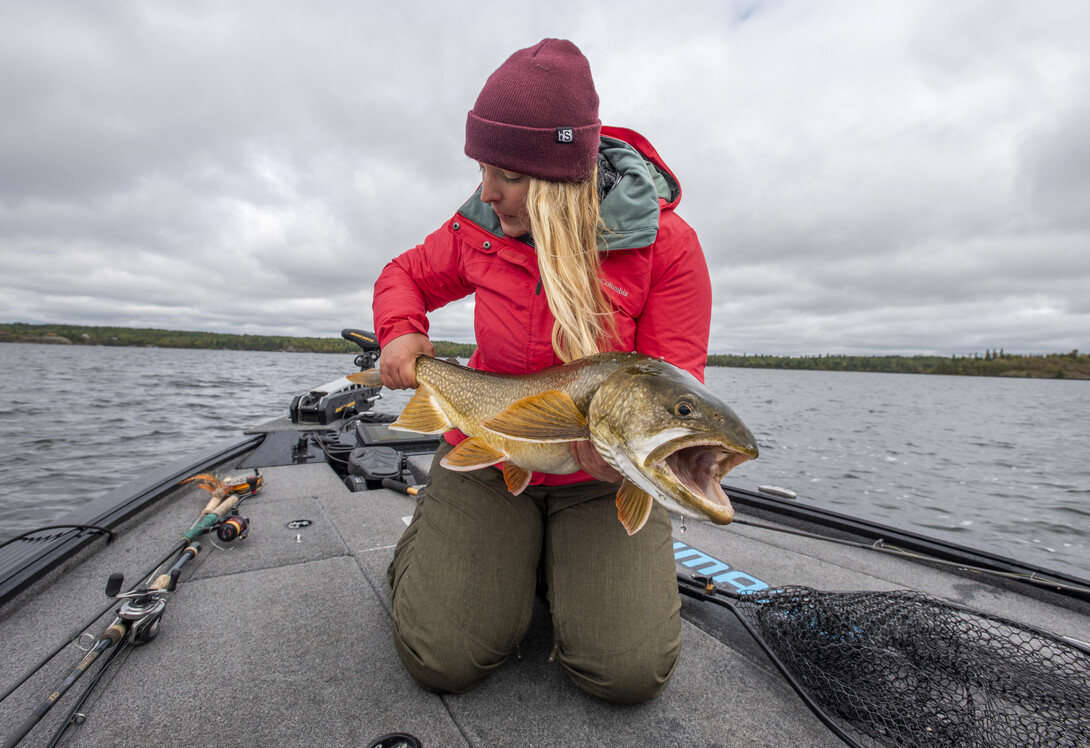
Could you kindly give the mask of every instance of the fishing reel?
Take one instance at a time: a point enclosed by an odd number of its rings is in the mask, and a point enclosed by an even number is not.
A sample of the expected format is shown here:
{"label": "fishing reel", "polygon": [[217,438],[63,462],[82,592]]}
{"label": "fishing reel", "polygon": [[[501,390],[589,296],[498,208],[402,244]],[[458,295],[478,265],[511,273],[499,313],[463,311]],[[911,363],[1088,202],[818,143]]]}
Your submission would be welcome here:
{"label": "fishing reel", "polygon": [[131,642],[138,644],[149,642],[157,635],[162,614],[166,606],[165,598],[171,589],[152,589],[142,586],[134,591],[122,593],[120,591],[124,583],[124,574],[119,572],[110,575],[105,591],[108,597],[125,601],[116,612],[117,617],[125,623]]}
{"label": "fishing reel", "polygon": [[239,515],[236,507],[229,514],[205,530],[205,534],[215,532],[215,537],[221,542],[212,539],[212,544],[215,548],[226,551],[235,550],[235,543],[243,540],[247,537],[250,527],[249,518]]}
{"label": "fishing reel", "polygon": [[225,543],[231,543],[238,540],[242,540],[247,537],[249,530],[249,519],[236,514],[229,515],[215,525],[213,527],[219,540]]}
{"label": "fishing reel", "polygon": [[117,623],[121,623],[133,643],[142,644],[152,640],[158,634],[160,619],[165,608],[168,595],[175,590],[183,566],[198,555],[201,547],[199,543],[193,542],[184,548],[168,571],[160,575],[149,585],[141,585],[134,590],[127,592],[121,592],[124,582],[124,574],[119,572],[111,574],[108,579],[105,591],[107,597],[125,601],[117,611]]}

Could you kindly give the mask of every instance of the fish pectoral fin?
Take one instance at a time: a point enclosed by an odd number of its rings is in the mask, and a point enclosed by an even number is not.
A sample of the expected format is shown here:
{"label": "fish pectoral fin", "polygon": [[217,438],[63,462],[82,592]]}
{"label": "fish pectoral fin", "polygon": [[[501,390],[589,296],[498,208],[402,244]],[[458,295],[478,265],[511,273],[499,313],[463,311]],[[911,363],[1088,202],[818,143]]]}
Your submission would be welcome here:
{"label": "fish pectoral fin", "polygon": [[630,536],[639,531],[644,525],[649,517],[654,499],[649,494],[626,479],[622,482],[617,494],[616,503],[618,510],[618,518]]}
{"label": "fish pectoral fin", "polygon": [[345,378],[354,383],[374,388],[378,388],[382,387],[382,380],[378,369],[374,368],[351,374]]}
{"label": "fish pectoral fin", "polygon": [[453,428],[448,418],[438,406],[432,396],[423,386],[416,390],[413,396],[391,428],[425,434],[441,434]]}
{"label": "fish pectoral fin", "polygon": [[478,437],[469,437],[454,447],[439,463],[448,470],[462,472],[484,468],[505,460],[507,456],[504,452],[495,448],[486,441]]}
{"label": "fish pectoral fin", "polygon": [[569,394],[559,390],[548,390],[524,398],[514,403],[498,414],[482,421],[481,426],[488,430],[511,439],[531,441],[556,442],[573,441],[590,437],[586,417],[578,408]]}
{"label": "fish pectoral fin", "polygon": [[528,486],[532,476],[531,471],[514,464],[508,460],[504,460],[503,475],[506,484],[511,494],[516,496],[521,494],[524,489]]}

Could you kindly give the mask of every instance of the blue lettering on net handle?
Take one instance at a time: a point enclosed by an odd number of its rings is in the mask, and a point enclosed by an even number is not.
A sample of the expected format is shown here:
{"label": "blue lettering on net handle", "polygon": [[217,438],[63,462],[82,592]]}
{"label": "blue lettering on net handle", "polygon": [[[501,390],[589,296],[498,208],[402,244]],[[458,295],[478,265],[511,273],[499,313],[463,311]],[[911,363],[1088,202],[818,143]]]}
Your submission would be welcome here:
{"label": "blue lettering on net handle", "polygon": [[727,584],[733,587],[739,592],[753,592],[768,589],[769,585],[753,576],[742,571],[734,570],[727,564],[687,544],[675,540],[673,544],[675,560],[695,572],[709,578],[717,584]]}

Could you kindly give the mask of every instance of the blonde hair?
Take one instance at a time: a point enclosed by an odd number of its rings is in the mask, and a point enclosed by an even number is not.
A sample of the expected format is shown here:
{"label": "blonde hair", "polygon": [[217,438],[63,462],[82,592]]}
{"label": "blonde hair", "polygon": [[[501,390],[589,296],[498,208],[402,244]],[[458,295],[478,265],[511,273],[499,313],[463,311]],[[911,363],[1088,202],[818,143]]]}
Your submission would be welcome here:
{"label": "blonde hair", "polygon": [[615,336],[616,328],[611,307],[601,287],[598,239],[601,228],[597,182],[597,167],[590,178],[579,182],[558,182],[531,177],[526,198],[526,210],[542,282],[550,308],[555,318],[552,334],[553,348],[559,358],[566,362],[599,352]]}

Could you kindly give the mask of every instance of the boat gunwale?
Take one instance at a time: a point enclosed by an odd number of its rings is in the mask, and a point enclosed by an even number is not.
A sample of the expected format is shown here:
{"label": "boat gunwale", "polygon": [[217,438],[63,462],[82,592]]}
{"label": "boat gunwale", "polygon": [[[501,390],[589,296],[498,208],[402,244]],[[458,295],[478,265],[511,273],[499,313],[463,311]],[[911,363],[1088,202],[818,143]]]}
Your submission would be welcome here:
{"label": "boat gunwale", "polygon": [[[1029,594],[1045,592],[1086,603],[1090,601],[1090,580],[1030,562],[1019,560],[941,538],[890,526],[870,517],[849,515],[812,504],[762,494],[742,487],[724,484],[723,488],[733,503],[798,528],[823,528],[853,539],[865,539],[874,550],[891,552],[920,563],[938,563],[955,564],[969,571],[992,572],[991,582],[1006,586],[1016,586],[1017,591]],[[836,540],[831,536],[817,535],[822,539]]]}

